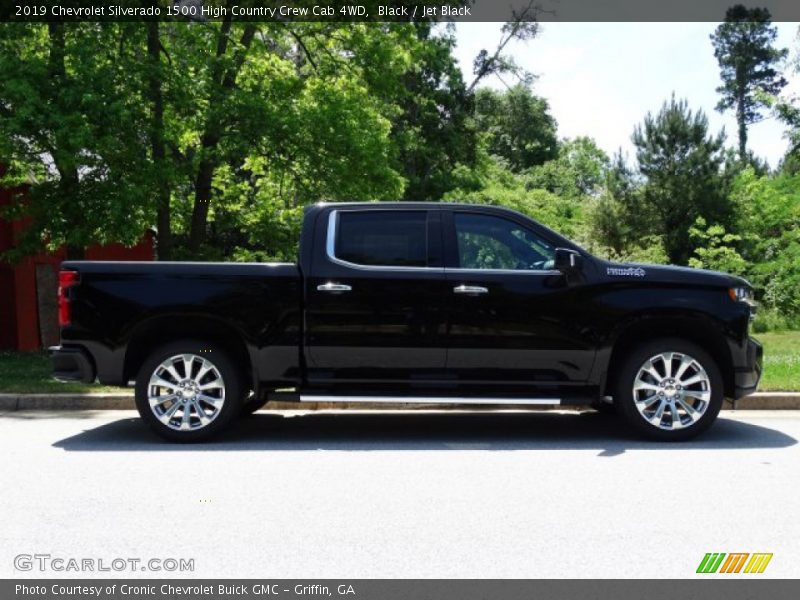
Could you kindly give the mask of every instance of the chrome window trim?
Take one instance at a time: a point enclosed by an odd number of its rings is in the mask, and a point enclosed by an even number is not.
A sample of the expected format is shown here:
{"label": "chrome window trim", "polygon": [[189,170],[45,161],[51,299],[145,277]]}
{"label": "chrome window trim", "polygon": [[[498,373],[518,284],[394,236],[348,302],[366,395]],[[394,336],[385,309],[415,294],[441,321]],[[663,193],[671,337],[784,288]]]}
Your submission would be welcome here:
{"label": "chrome window trim", "polygon": [[[411,272],[428,272],[477,274],[527,274],[550,275],[561,275],[560,271],[556,270],[506,269],[480,269],[453,267],[414,267],[379,265],[364,265],[340,259],[335,256],[335,239],[339,216],[339,212],[375,212],[382,209],[354,209],[342,211],[337,209],[330,212],[328,220],[326,247],[327,258],[332,262],[341,266],[353,269],[371,271],[379,270],[384,271]],[[410,209],[405,212],[429,212],[429,209]]]}
{"label": "chrome window trim", "polygon": [[[333,263],[350,268],[360,270],[373,271],[377,270],[382,271],[413,272],[444,272],[444,267],[422,267],[400,266],[378,265],[364,265],[351,262],[335,257],[335,238],[339,215],[340,212],[372,212],[367,209],[355,209],[346,211],[334,210],[330,213],[328,222],[326,246],[326,254],[328,259]],[[423,212],[427,214],[429,210],[411,209],[405,212]]]}

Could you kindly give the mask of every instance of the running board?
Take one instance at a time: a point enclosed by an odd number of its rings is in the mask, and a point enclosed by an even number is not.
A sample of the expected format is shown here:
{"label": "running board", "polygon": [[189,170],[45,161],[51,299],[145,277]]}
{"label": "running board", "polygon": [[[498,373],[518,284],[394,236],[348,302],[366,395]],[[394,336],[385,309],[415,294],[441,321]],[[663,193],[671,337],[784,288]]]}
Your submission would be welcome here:
{"label": "running board", "polygon": [[561,399],[555,398],[494,398],[472,397],[426,397],[404,396],[352,396],[330,395],[312,395],[300,394],[300,402],[332,402],[355,403],[361,402],[368,403],[417,404],[440,404],[511,405],[561,405]]}

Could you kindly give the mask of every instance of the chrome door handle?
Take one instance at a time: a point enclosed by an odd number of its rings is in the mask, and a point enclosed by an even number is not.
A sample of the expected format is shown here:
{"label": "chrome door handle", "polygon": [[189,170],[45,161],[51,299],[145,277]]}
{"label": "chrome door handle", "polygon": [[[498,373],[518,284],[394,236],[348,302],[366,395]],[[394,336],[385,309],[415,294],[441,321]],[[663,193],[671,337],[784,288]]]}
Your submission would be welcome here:
{"label": "chrome door handle", "polygon": [[460,285],[453,288],[453,292],[457,294],[476,295],[486,294],[489,292],[488,288],[480,286],[474,286]]}
{"label": "chrome door handle", "polygon": [[318,291],[329,292],[344,292],[353,290],[349,285],[327,282],[328,283],[318,285],[317,288]]}

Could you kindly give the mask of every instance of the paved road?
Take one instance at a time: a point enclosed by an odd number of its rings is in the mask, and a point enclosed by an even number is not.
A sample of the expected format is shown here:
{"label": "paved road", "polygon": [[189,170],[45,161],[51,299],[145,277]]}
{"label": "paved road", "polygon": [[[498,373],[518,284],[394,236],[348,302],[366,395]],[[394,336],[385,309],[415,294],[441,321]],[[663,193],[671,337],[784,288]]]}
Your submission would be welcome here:
{"label": "paved road", "polygon": [[264,412],[241,422],[215,444],[183,446],[161,443],[128,411],[1,414],[0,577],[25,576],[13,570],[13,557],[20,553],[47,553],[60,557],[195,558],[195,577],[691,577],[705,552],[774,552],[774,557],[764,576],[799,577],[800,568],[800,412],[729,411],[706,437],[692,443],[665,445],[632,440],[615,420],[595,414],[514,413],[323,413],[287,416]]}

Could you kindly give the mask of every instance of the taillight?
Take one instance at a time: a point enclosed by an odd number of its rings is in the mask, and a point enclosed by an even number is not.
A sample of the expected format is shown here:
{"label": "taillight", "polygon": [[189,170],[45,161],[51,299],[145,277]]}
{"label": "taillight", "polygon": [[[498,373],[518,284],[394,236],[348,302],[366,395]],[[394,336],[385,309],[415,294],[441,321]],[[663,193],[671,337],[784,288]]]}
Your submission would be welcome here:
{"label": "taillight", "polygon": [[76,285],[79,281],[79,275],[76,271],[61,270],[59,274],[58,303],[59,326],[63,327],[71,324],[71,309],[69,300],[66,292],[69,287]]}

